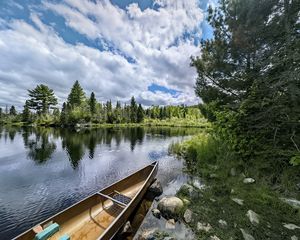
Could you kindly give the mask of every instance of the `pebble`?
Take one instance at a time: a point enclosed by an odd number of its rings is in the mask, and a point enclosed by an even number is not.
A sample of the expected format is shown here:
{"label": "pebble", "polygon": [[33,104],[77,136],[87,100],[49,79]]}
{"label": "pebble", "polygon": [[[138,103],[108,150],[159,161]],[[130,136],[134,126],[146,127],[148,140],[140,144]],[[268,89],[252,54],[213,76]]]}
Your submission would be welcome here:
{"label": "pebble", "polygon": [[208,223],[202,223],[198,222],[197,225],[197,229],[198,231],[202,231],[209,232],[212,228],[210,224]]}

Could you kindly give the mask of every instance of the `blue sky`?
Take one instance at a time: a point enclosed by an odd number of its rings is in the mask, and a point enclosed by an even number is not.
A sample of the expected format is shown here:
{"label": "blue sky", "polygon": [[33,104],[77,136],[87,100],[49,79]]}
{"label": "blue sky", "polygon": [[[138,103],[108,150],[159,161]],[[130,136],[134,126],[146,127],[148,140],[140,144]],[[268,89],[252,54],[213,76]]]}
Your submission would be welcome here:
{"label": "blue sky", "polygon": [[144,105],[159,104],[163,105],[174,104],[195,104],[200,100],[195,96],[193,88],[196,76],[195,70],[189,66],[190,55],[200,55],[199,43],[201,39],[207,39],[212,37],[212,30],[205,20],[205,11],[209,3],[214,5],[216,1],[208,0],[201,1],[195,0],[142,0],[138,1],[128,0],[104,0],[100,1],[90,0],[9,0],[0,2],[0,82],[0,107],[13,104],[21,108],[27,96],[27,89],[32,89],[38,84],[45,84],[54,89],[60,103],[64,101],[74,81],[78,79],[88,95],[94,91],[99,101],[109,100],[127,102],[133,94]]}

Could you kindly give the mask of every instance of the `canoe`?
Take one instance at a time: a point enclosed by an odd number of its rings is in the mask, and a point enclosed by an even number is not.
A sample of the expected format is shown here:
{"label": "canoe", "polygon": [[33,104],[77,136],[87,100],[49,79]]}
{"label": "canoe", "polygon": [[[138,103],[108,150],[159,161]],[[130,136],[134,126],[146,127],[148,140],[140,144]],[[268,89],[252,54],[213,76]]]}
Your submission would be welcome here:
{"label": "canoe", "polygon": [[111,239],[120,229],[126,222],[133,211],[142,199],[151,183],[153,182],[157,173],[158,165],[158,161],[153,163],[141,169],[129,176],[103,189],[62,211],[44,221],[33,228],[14,238],[19,240],[43,240],[47,239],[52,240],[56,240],[99,239],[104,240]]}

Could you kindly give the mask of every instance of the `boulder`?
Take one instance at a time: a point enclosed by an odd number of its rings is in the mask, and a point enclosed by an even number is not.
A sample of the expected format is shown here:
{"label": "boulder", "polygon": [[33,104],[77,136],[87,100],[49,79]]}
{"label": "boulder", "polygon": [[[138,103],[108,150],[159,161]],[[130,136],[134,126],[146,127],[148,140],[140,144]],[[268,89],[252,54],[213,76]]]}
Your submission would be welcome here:
{"label": "boulder", "polygon": [[212,228],[210,224],[208,223],[202,223],[198,222],[197,225],[197,230],[200,231],[209,232]]}
{"label": "boulder", "polygon": [[161,199],[158,203],[158,210],[161,212],[162,216],[166,218],[166,219],[177,218],[179,217],[180,213],[182,210],[184,205],[182,200],[177,197],[173,196],[174,197],[165,197]]}
{"label": "boulder", "polygon": [[159,219],[161,218],[161,213],[158,209],[154,208],[156,209],[152,209],[152,212],[153,216],[154,216]]}
{"label": "boulder", "polygon": [[166,221],[166,223],[165,228],[168,229],[175,229],[175,220],[174,219],[170,219]]}
{"label": "boulder", "polygon": [[298,240],[298,237],[294,235],[291,237],[291,240]]}
{"label": "boulder", "polygon": [[192,222],[193,218],[193,212],[189,209],[188,208],[185,212],[183,217],[185,222],[188,223]]}
{"label": "boulder", "polygon": [[159,196],[163,193],[163,189],[161,184],[159,180],[156,179],[151,185],[148,189],[148,192],[152,194],[154,198],[155,197]]}
{"label": "boulder", "polygon": [[240,229],[240,230],[242,233],[244,240],[255,240],[255,238],[244,230],[245,229]]}
{"label": "boulder", "polygon": [[259,224],[259,215],[254,212],[255,211],[249,210],[248,211],[246,215],[249,219],[251,223],[255,225]]}
{"label": "boulder", "polygon": [[255,181],[255,179],[251,178],[245,178],[243,181],[243,183],[248,184],[254,183]]}
{"label": "boulder", "polygon": [[243,204],[244,200],[237,198],[231,198],[232,200],[233,201],[238,204],[242,206],[244,203]]}
{"label": "boulder", "polygon": [[294,224],[290,224],[292,223],[288,224],[283,224],[284,227],[290,230],[300,229],[300,227]]}

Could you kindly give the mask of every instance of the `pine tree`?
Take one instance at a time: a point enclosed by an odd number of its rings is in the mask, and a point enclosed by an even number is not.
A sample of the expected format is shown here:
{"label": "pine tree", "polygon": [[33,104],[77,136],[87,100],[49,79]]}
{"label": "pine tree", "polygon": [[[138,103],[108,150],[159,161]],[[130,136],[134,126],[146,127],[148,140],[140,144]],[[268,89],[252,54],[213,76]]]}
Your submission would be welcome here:
{"label": "pine tree", "polygon": [[89,102],[90,111],[92,116],[96,113],[96,110],[97,100],[96,100],[94,92],[92,92],[90,97]]}
{"label": "pine tree", "polygon": [[130,106],[130,119],[131,123],[136,123],[137,121],[137,106],[134,96],[132,96]]}
{"label": "pine tree", "polygon": [[38,114],[45,114],[49,113],[49,109],[54,107],[57,103],[57,99],[54,94],[54,91],[47,86],[42,84],[41,85],[37,85],[37,87],[36,88],[32,90],[28,90],[28,94],[30,98],[28,101],[28,105],[30,109],[36,110]]}
{"label": "pine tree", "polygon": [[14,105],[12,105],[9,111],[9,115],[14,116],[18,115],[17,114],[17,112]]}
{"label": "pine tree", "polygon": [[60,116],[60,120],[61,124],[66,124],[68,119],[68,112],[67,105],[64,101],[62,108]]}
{"label": "pine tree", "polygon": [[26,100],[22,114],[22,121],[26,122],[30,122],[31,120],[31,115],[29,107],[29,102],[30,101]]}
{"label": "pine tree", "polygon": [[300,45],[299,0],[251,1],[235,0],[237,1],[220,1],[220,7],[212,11],[210,7],[208,21],[214,28],[214,39],[203,41],[201,57],[192,58],[192,65],[196,68],[198,75],[196,83],[196,94],[201,97],[205,105],[201,106],[201,111],[212,120],[216,120],[219,128],[224,133],[228,134],[227,138],[230,142],[234,142],[234,148],[247,159],[258,156],[262,159],[275,159],[283,166],[294,156],[299,156],[300,134],[299,120],[300,110],[300,83],[299,79],[300,71],[299,65],[300,59],[299,51],[295,51]]}
{"label": "pine tree", "polygon": [[67,104],[71,106],[71,108],[77,107],[81,106],[81,105],[86,99],[85,93],[80,85],[78,80],[76,80],[72,88],[71,89],[69,96],[68,94]]}
{"label": "pine tree", "polygon": [[0,120],[3,116],[3,110],[0,106]]}
{"label": "pine tree", "polygon": [[137,122],[139,123],[143,122],[145,113],[143,108],[141,104],[139,104],[137,111]]}

